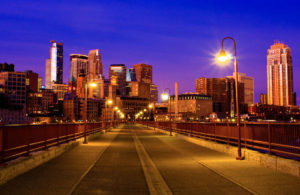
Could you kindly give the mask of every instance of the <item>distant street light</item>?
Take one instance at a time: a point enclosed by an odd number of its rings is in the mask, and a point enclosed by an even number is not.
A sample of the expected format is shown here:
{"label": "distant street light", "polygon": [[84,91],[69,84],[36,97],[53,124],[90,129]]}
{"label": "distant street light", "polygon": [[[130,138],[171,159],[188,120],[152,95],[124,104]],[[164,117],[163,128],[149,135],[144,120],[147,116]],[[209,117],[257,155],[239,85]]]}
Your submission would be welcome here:
{"label": "distant street light", "polygon": [[241,137],[240,120],[239,107],[238,88],[238,75],[237,62],[236,49],[236,45],[235,40],[231,37],[226,37],[222,39],[221,46],[221,50],[218,56],[217,57],[217,61],[221,64],[227,63],[230,61],[231,57],[228,53],[227,55],[223,47],[223,44],[225,39],[229,39],[233,41],[234,47],[234,58],[235,76],[235,87],[236,95],[235,93],[236,99],[236,115],[237,119],[238,135],[238,156],[235,158],[238,160],[243,160],[244,158],[241,153]]}
{"label": "distant street light", "polygon": [[97,86],[97,84],[92,82],[88,83],[86,80],[85,88],[85,92],[84,107],[83,119],[85,124],[84,137],[84,139],[83,143],[86,144],[87,144],[87,133],[86,135],[87,127],[87,98],[88,100],[87,96],[88,88],[89,87],[93,88]]}
{"label": "distant street light", "polygon": [[109,106],[113,104],[113,101],[110,99],[109,98],[106,102],[106,121],[108,121],[108,110]]}
{"label": "distant street light", "polygon": [[[170,136],[172,136],[171,120],[171,108],[170,93],[170,88],[167,88],[164,90],[164,93],[161,94],[161,99],[165,101],[166,101],[168,100],[169,114],[170,130]],[[168,93],[165,92],[166,91],[168,91]]]}
{"label": "distant street light", "polygon": [[[167,101],[169,98],[169,94],[168,93],[164,93],[161,95],[161,99],[165,101]],[[167,87],[167,89],[168,89],[168,88]]]}
{"label": "distant street light", "polygon": [[151,111],[151,116],[150,120],[152,121],[153,120],[154,122],[154,118],[155,110],[154,112],[155,107],[154,103],[152,103],[148,105],[148,107]]}
{"label": "distant street light", "polygon": [[116,112],[120,109],[116,106],[114,108],[114,124],[117,119],[118,122],[118,118],[119,118]]}

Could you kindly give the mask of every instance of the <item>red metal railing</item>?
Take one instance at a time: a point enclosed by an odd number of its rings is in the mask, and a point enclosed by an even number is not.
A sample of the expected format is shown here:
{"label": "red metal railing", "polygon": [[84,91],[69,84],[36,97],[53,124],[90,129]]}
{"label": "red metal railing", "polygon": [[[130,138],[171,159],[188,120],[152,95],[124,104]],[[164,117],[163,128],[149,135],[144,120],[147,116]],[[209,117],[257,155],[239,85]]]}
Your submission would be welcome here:
{"label": "red metal railing", "polygon": [[[0,163],[16,158],[20,156],[24,156],[28,155],[32,152],[40,150],[46,150],[50,147],[64,143],[83,137],[85,133],[85,123],[68,123],[66,124],[54,124],[32,125],[8,125],[0,126]],[[112,122],[101,122],[97,123],[86,123],[86,135],[90,135],[98,132],[102,130],[110,127],[117,124]]]}
{"label": "red metal railing", "polygon": [[[300,160],[300,124],[292,123],[250,123],[241,123],[241,136],[242,146],[245,147],[258,150],[262,152],[267,152],[267,153],[294,159]],[[237,145],[238,139],[238,131],[236,123],[179,123],[159,122],[155,122],[143,121],[142,124],[175,132],[182,134],[188,135],[193,137],[197,137],[214,141],[233,145]]]}

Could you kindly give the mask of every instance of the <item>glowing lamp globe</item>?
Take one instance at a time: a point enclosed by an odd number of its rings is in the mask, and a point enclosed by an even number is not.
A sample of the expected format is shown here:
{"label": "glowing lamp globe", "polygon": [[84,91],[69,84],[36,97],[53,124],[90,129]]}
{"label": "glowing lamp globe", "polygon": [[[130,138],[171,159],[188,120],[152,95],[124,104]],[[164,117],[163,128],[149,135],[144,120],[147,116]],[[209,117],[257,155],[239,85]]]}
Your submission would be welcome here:
{"label": "glowing lamp globe", "polygon": [[161,96],[161,98],[164,102],[165,101],[169,99],[169,94],[165,93],[164,92]]}
{"label": "glowing lamp globe", "polygon": [[231,58],[230,57],[226,52],[222,49],[219,54],[216,58],[217,62],[221,64],[225,64],[229,62]]}

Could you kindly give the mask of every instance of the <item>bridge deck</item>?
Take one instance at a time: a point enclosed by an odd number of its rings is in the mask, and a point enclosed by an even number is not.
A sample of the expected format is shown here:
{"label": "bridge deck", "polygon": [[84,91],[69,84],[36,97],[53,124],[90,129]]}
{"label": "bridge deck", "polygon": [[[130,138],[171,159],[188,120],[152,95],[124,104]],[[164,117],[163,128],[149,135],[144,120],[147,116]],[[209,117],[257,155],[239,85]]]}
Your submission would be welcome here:
{"label": "bridge deck", "polygon": [[24,174],[19,176],[0,187],[0,194],[102,194],[178,194],[249,194],[253,193],[264,194],[300,194],[300,179],[296,177],[256,165],[246,161],[237,161],[230,156],[192,144],[182,140],[155,132],[138,125],[126,125],[102,135],[85,145],[81,145],[66,152],[62,155]]}

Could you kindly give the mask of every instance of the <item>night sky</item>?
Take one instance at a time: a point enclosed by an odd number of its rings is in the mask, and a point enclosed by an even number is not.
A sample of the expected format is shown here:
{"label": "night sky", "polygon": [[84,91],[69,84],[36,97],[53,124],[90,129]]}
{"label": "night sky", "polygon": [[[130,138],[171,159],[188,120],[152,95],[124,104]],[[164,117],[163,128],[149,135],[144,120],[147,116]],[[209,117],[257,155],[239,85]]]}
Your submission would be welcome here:
{"label": "night sky", "polygon": [[[255,78],[255,100],[259,101],[259,93],[267,93],[266,66],[266,59],[267,49],[277,40],[286,44],[292,49],[294,81],[294,89],[298,96],[298,105],[300,101],[300,17],[299,13],[300,3],[295,0],[275,1],[264,0],[238,1],[220,1],[212,0],[208,1],[154,0],[145,1],[141,0],[135,1],[96,0],[92,1],[82,0],[63,1],[53,0],[45,2],[41,1],[21,0],[11,1],[1,1],[0,12],[0,62],[14,63],[16,71],[32,70],[44,77],[45,73],[45,61],[49,56],[50,40],[64,41],[64,81],[67,82],[70,74],[70,67],[69,54],[74,53],[88,54],[89,49],[100,49],[104,66],[104,74],[108,75],[108,66],[112,64],[124,63],[128,68],[137,63],[145,63],[153,65],[153,71],[154,83],[158,85],[160,92],[167,87],[174,89],[174,82],[178,80],[180,92],[195,91],[195,79],[201,77],[223,77],[231,74],[234,70],[233,65],[222,67],[214,65],[214,55],[220,48],[221,39],[226,36],[231,36],[236,39],[239,71]],[[225,41],[225,47],[232,51],[233,46],[230,41]]]}

